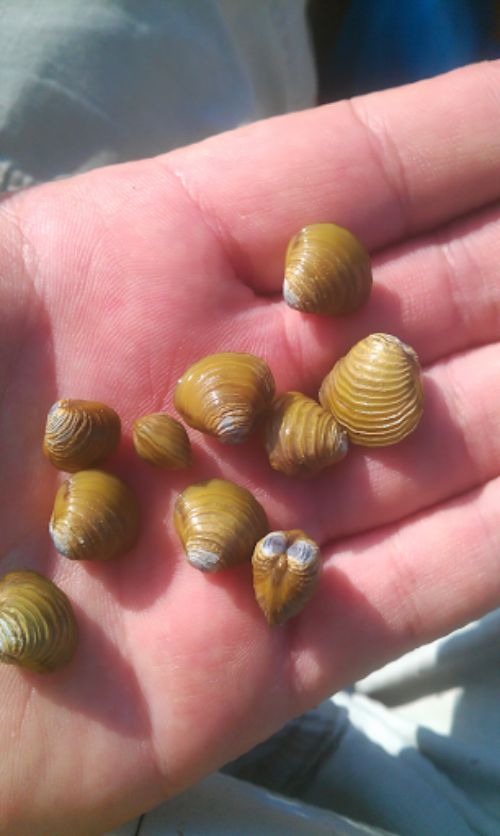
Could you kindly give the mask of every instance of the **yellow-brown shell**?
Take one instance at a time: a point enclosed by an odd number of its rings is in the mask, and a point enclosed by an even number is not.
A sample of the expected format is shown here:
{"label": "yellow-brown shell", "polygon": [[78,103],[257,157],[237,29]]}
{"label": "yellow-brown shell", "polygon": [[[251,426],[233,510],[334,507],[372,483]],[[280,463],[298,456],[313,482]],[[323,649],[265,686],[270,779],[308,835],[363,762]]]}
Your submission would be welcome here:
{"label": "yellow-brown shell", "polygon": [[116,448],[119,442],[121,429],[120,418],[114,410],[102,403],[96,401],[63,399],[58,401],[50,408],[47,419],[42,451],[55,467],[68,472],[75,472],[102,464]]}
{"label": "yellow-brown shell", "polygon": [[236,444],[245,440],[252,431],[257,421],[271,403],[274,395],[275,387],[273,376],[267,364],[260,358],[250,354],[231,352],[224,352],[204,357],[189,368],[179,380],[175,392],[174,404],[177,410],[186,422],[193,428],[212,435],[227,444]]}
{"label": "yellow-brown shell", "polygon": [[50,533],[55,547],[60,554],[74,560],[94,560],[105,561],[126,553],[136,544],[139,531],[139,511],[137,499],[131,489],[116,476],[99,470],[85,470],[74,474],[61,485],[56,495],[54,507],[49,526]]}
{"label": "yellow-brown shell", "polygon": [[191,445],[186,431],[181,423],[166,413],[155,413],[139,417],[133,424],[133,440],[135,451],[140,457],[154,466],[172,469],[182,469],[190,466],[192,458]]}
{"label": "yellow-brown shell", "polygon": [[64,592],[48,579],[33,571],[16,571],[6,574],[0,581],[0,662],[17,665],[36,672],[47,672],[61,668],[71,660],[76,649],[78,638],[78,628],[70,602]]}
{"label": "yellow-brown shell", "polygon": [[359,309],[367,300],[370,294],[372,283],[372,275],[369,255],[358,239],[348,229],[329,223],[320,223],[307,226],[291,239],[286,253],[285,274],[283,288],[283,298],[288,305],[303,312],[342,315],[350,314]]}
{"label": "yellow-brown shell", "polygon": [[341,427],[330,412],[324,409],[314,400],[298,392],[289,392],[282,395],[274,402],[266,422],[266,448],[271,466],[275,469],[289,476],[312,474],[344,458],[348,450],[348,439],[346,431]]}
{"label": "yellow-brown shell", "polygon": [[275,531],[268,534],[256,544],[252,558],[253,582],[256,599],[270,626],[282,623],[300,612],[312,596],[316,588],[320,566],[320,551],[318,545],[301,530]]}
{"label": "yellow-brown shell", "polygon": [[267,517],[262,507],[249,491],[232,482],[216,478],[187,487],[178,497],[174,509],[174,524],[183,545],[189,562],[192,566],[205,572],[214,572],[250,559],[256,542],[263,536],[268,529]]}
{"label": "yellow-brown shell", "polygon": [[338,361],[323,381],[319,396],[321,404],[332,412],[339,423],[347,429],[350,441],[361,446],[385,446],[400,442],[416,428],[423,410],[423,393],[418,356],[412,348],[394,336],[379,333],[371,335],[357,343],[345,356]]}

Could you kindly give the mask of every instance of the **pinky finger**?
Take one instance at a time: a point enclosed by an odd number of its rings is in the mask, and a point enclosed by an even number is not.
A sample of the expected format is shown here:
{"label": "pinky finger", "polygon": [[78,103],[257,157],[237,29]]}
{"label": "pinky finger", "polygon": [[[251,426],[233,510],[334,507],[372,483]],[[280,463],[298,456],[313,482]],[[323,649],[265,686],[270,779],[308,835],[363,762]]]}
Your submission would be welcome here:
{"label": "pinky finger", "polygon": [[500,477],[481,487],[401,523],[343,541],[341,548],[331,547],[325,551],[326,560],[322,579],[314,607],[306,608],[293,636],[293,679],[299,710],[357,679],[410,649],[444,634],[500,605]]}

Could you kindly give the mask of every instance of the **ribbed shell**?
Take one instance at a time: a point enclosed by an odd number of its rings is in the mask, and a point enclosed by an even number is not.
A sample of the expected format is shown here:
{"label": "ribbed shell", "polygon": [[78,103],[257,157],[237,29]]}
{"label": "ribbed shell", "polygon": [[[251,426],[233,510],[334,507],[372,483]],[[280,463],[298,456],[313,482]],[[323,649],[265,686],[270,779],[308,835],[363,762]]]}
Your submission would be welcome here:
{"label": "ribbed shell", "polygon": [[265,361],[253,355],[242,353],[226,352],[206,356],[190,367],[179,380],[175,392],[175,408],[191,427],[214,436],[224,443],[236,444],[244,441],[252,431],[258,419],[271,403],[274,395],[275,387],[273,376]]}
{"label": "ribbed shell", "polygon": [[256,599],[270,626],[277,625],[298,614],[313,595],[317,584],[320,566],[320,551],[318,545],[300,530],[276,531],[268,534],[257,543],[252,558],[253,582]]}
{"label": "ribbed shell", "polygon": [[52,671],[62,667],[70,661],[76,649],[78,638],[78,628],[70,602],[64,593],[51,581],[32,571],[19,571],[6,574],[0,581],[0,662],[18,665],[33,671],[42,672]]}
{"label": "ribbed shell", "polygon": [[385,334],[373,334],[357,343],[346,355],[338,361],[322,383],[319,396],[321,404],[332,412],[341,425],[346,427],[351,441],[361,446],[387,446],[401,441],[416,428],[423,410],[423,394],[418,357],[414,350],[396,337]]}
{"label": "ribbed shell", "polygon": [[214,572],[250,559],[256,542],[263,536],[268,529],[267,517],[262,507],[249,491],[232,482],[218,479],[214,479],[189,486],[178,496],[174,511],[174,523],[190,564],[201,571]]}
{"label": "ribbed shell", "polygon": [[133,548],[137,540],[139,531],[139,512],[137,500],[131,489],[115,476],[99,470],[85,470],[74,474],[63,483],[57,492],[49,529],[55,547],[63,556],[76,560],[108,560],[123,554]]}
{"label": "ribbed shell", "polygon": [[186,431],[182,424],[166,413],[155,413],[138,418],[133,425],[133,441],[136,452],[140,457],[155,466],[173,469],[182,469],[190,466],[192,458],[190,442]]}
{"label": "ribbed shell", "polygon": [[114,410],[104,404],[95,401],[62,399],[56,402],[48,412],[43,447],[44,454],[56,468],[69,472],[75,472],[101,464],[109,457],[119,443],[121,429],[120,418]]}
{"label": "ribbed shell", "polygon": [[369,255],[357,238],[348,230],[334,224],[322,223],[307,226],[291,239],[286,253],[285,274],[283,289],[283,297],[289,306],[304,312],[338,315],[350,314],[359,309],[367,300],[370,294],[372,283],[372,276]]}
{"label": "ribbed shell", "polygon": [[339,425],[330,412],[324,409],[314,400],[298,392],[289,392],[282,395],[274,402],[266,423],[266,448],[271,466],[275,469],[289,476],[312,474],[344,458],[348,449],[348,439],[346,431]]}

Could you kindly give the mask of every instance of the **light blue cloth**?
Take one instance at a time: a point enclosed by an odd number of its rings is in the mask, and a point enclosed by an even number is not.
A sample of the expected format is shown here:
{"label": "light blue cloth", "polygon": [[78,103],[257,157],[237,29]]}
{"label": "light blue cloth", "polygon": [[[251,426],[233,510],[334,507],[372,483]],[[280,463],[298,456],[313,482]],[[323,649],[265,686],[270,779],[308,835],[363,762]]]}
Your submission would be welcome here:
{"label": "light blue cloth", "polygon": [[180,830],[188,836],[234,836],[298,834],[371,834],[390,833],[408,836],[497,836],[500,832],[500,609],[443,639],[409,653],[287,725],[273,737],[226,767],[227,776],[213,775],[174,800],[115,832],[111,836],[174,836]]}
{"label": "light blue cloth", "polygon": [[2,0],[0,7],[0,189],[14,188],[110,163],[154,155],[256,119],[314,105],[316,93],[314,66],[305,21],[304,0],[143,0],[134,3],[130,0]]}

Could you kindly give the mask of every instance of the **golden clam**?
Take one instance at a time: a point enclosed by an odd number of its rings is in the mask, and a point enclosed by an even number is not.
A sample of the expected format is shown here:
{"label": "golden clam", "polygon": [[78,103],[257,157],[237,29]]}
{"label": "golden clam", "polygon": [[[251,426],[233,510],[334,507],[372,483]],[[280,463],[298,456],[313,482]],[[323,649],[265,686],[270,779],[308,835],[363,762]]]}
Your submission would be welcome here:
{"label": "golden clam", "polygon": [[166,413],[153,413],[137,419],[133,425],[133,441],[136,452],[140,457],[155,466],[173,469],[180,469],[189,467],[192,459],[191,447],[186,430],[181,423]]}
{"label": "golden clam", "polygon": [[280,396],[273,404],[266,423],[266,448],[271,466],[275,469],[289,476],[311,474],[344,458],[348,449],[348,439],[346,431],[339,425],[330,412],[324,409],[314,400],[298,392],[289,392]]}
{"label": "golden clam", "polygon": [[362,446],[385,446],[400,442],[416,428],[423,410],[423,393],[418,356],[412,348],[394,336],[379,333],[371,335],[357,343],[345,356],[338,361],[323,381],[319,395],[320,403],[332,412],[339,423],[347,429],[350,441]]}
{"label": "golden clam", "polygon": [[265,361],[253,355],[233,352],[226,352],[206,356],[190,367],[179,380],[176,388],[174,401],[176,409],[190,426],[201,431],[215,436],[224,443],[235,444],[244,441],[253,429],[258,419],[271,403],[274,395],[275,387],[273,376]]}
{"label": "golden clam", "polygon": [[78,628],[71,605],[66,595],[53,583],[36,572],[30,571],[16,571],[6,574],[0,581],[0,662],[18,665],[33,671],[42,672],[52,671],[62,667],[70,661],[76,649],[78,637]]}
{"label": "golden clam", "polygon": [[136,543],[139,530],[139,510],[137,500],[133,492],[118,477],[99,470],[85,470],[74,474],[61,485],[56,495],[54,507],[49,526],[50,533],[55,547],[63,556],[76,560],[95,560],[106,561],[129,551]]}
{"label": "golden clam", "polygon": [[288,306],[304,312],[337,315],[350,314],[359,309],[367,300],[370,294],[372,283],[372,276],[369,256],[365,248],[355,236],[345,228],[329,223],[320,223],[307,226],[292,238],[287,248],[283,289],[283,297]]}
{"label": "golden clam", "polygon": [[300,530],[275,531],[268,534],[256,544],[252,558],[253,582],[256,599],[270,626],[279,624],[296,615],[312,597],[317,584],[320,566],[320,551],[318,545]]}
{"label": "golden clam", "polygon": [[262,507],[248,490],[232,482],[218,479],[211,480],[188,486],[178,497],[174,509],[174,524],[186,552],[188,561],[192,566],[205,572],[214,572],[250,559],[256,542],[263,536],[268,529],[267,517]]}
{"label": "golden clam", "polygon": [[119,443],[121,426],[119,417],[115,411],[104,404],[95,401],[63,399],[56,402],[48,412],[43,447],[44,454],[56,468],[70,472],[74,472],[99,465],[113,452]]}

